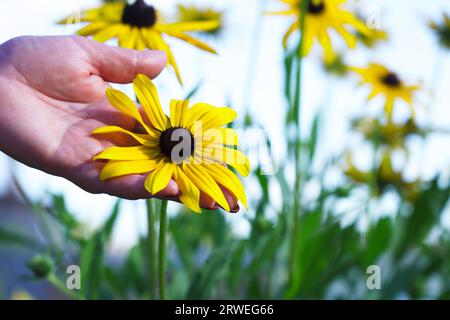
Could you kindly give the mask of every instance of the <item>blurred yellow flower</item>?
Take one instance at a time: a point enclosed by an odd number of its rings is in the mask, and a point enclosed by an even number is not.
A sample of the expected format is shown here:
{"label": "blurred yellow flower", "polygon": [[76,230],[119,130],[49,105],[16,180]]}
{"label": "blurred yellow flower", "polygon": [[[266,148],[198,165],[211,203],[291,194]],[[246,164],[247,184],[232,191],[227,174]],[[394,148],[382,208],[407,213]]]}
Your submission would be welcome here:
{"label": "blurred yellow flower", "polygon": [[431,21],[430,20],[429,25],[435,33],[442,47],[447,48],[445,49],[450,49],[450,16],[447,14],[443,14],[443,18],[442,22],[437,22]]}
{"label": "blurred yellow flower", "polygon": [[[124,2],[108,2],[97,8],[83,11],[79,18],[80,22],[90,22],[76,33],[80,35],[85,36],[93,36],[93,39],[102,42],[115,38],[118,39],[119,46],[132,49],[143,50],[147,48],[166,51],[168,59],[168,64],[173,67],[180,83],[182,82],[178,66],[171,50],[169,46],[164,39],[163,34],[180,39],[188,43],[201,49],[213,53],[217,52],[205,43],[190,36],[186,32],[203,31],[213,30],[219,26],[220,22],[216,20],[169,23],[162,21],[155,7],[146,4],[144,0],[138,0],[131,4]],[[74,23],[73,15],[60,21],[61,24]]]}
{"label": "blurred yellow flower", "polygon": [[346,160],[346,166],[344,170],[345,175],[358,184],[370,185],[375,182],[375,196],[381,196],[386,191],[388,186],[392,187],[409,201],[413,201],[417,195],[419,190],[420,180],[418,180],[411,182],[405,180],[401,171],[398,171],[393,168],[390,152],[384,152],[380,164],[375,168],[374,172],[368,171],[363,171],[357,168],[353,163],[351,155],[347,155]]}
{"label": "blurred yellow flower", "polygon": [[345,63],[343,55],[338,53],[339,54],[336,54],[334,58],[330,61],[323,60],[322,63],[323,69],[328,73],[332,75],[334,75],[338,77],[343,77],[347,75],[349,68],[348,70],[348,65]]}
{"label": "blurred yellow flower", "polygon": [[286,48],[288,40],[292,34],[300,28],[300,22],[302,1],[308,1],[305,19],[305,29],[303,33],[304,40],[303,55],[308,55],[317,39],[324,51],[324,57],[327,62],[334,60],[335,53],[330,36],[330,31],[335,30],[344,40],[349,48],[354,48],[357,43],[357,37],[351,32],[353,29],[364,34],[368,34],[369,30],[365,24],[349,11],[341,8],[348,0],[279,0],[289,6],[287,10],[276,12],[270,14],[295,16],[295,21],[288,29],[283,38],[283,44]]}
{"label": "blurred yellow flower", "polygon": [[411,117],[414,117],[413,98],[415,92],[421,87],[417,85],[406,85],[395,72],[391,71],[384,66],[376,63],[371,63],[366,68],[354,67],[350,67],[350,70],[358,74],[361,78],[361,85],[368,84],[373,88],[368,98],[370,100],[379,95],[385,96],[385,111],[390,121],[392,120],[393,110],[395,100],[399,99],[404,101],[410,106]]}
{"label": "blurred yellow flower", "polygon": [[165,188],[171,179],[175,180],[181,191],[180,201],[193,211],[200,212],[199,202],[200,191],[208,195],[227,211],[236,209],[230,208],[225,198],[222,188],[226,189],[237,199],[247,206],[246,196],[242,183],[235,174],[224,166],[224,163],[234,168],[241,176],[249,175],[250,166],[247,157],[235,148],[238,144],[236,132],[231,128],[221,128],[233,121],[237,113],[228,107],[217,108],[205,103],[197,103],[188,109],[189,101],[172,100],[170,104],[170,118],[165,115],[161,107],[156,88],[150,79],[143,75],[138,75],[133,82],[136,95],[142,105],[146,120],[142,116],[134,102],[122,92],[111,88],[107,88],[106,95],[111,105],[121,112],[135,119],[145,130],[144,134],[132,132],[116,126],[107,126],[96,129],[92,134],[106,134],[123,133],[134,139],[138,145],[123,147],[110,147],[94,157],[94,160],[108,160],[100,175],[101,180],[132,174],[150,173],[145,181],[145,188],[152,194],[156,194]]}
{"label": "blurred yellow flower", "polygon": [[382,144],[392,149],[401,149],[406,151],[405,143],[407,138],[414,135],[417,136],[424,136],[427,132],[418,127],[414,119],[410,119],[404,123],[399,124],[390,122],[386,123],[381,123],[377,118],[367,117],[355,120],[353,123],[353,128],[362,134],[366,140],[373,142],[374,138]]}
{"label": "blurred yellow flower", "polygon": [[177,4],[177,13],[178,21],[182,22],[199,21],[218,21],[219,23],[215,28],[199,32],[209,35],[213,35],[216,36],[220,34],[223,29],[223,25],[224,13],[223,11],[216,10],[210,7],[201,7],[194,5]]}
{"label": "blurred yellow flower", "polygon": [[10,300],[34,300],[34,297],[28,292],[24,290],[17,290],[13,292],[10,298]]}

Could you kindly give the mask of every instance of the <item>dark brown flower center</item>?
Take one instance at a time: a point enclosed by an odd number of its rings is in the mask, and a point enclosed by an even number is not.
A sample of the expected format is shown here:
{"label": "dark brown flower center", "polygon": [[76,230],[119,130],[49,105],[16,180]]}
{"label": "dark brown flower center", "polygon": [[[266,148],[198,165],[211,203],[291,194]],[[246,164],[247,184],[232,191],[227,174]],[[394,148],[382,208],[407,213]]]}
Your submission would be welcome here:
{"label": "dark brown flower center", "polygon": [[194,152],[195,145],[194,144],[194,139],[191,133],[187,129],[179,127],[174,127],[176,128],[171,128],[163,132],[160,137],[159,144],[161,152],[166,156],[170,158],[173,162],[178,163],[186,159],[191,156]]}
{"label": "dark brown flower center", "polygon": [[396,73],[390,72],[388,74],[383,77],[382,77],[381,81],[386,85],[393,87],[397,87],[401,85],[401,82],[399,78]]}
{"label": "dark brown flower center", "polygon": [[318,1],[309,0],[305,0],[308,1],[308,13],[315,15],[321,14],[325,9],[325,5],[322,1],[316,2]]}
{"label": "dark brown flower center", "polygon": [[125,7],[122,16],[122,23],[137,27],[150,27],[154,25],[156,21],[156,11],[153,6],[147,5],[144,0],[136,0],[132,5],[128,4]]}

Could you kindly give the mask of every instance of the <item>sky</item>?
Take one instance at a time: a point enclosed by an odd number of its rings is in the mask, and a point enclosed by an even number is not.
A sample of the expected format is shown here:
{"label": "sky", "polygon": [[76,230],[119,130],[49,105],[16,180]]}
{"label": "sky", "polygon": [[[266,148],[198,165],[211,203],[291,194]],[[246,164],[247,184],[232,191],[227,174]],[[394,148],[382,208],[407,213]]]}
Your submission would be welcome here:
{"label": "sky", "polygon": [[[283,96],[283,51],[280,40],[290,22],[289,18],[263,15],[262,12],[283,7],[275,0],[217,0],[213,1],[191,0],[182,3],[206,4],[226,11],[225,33],[219,39],[206,39],[220,53],[216,56],[201,52],[177,40],[170,42],[184,78],[185,86],[181,88],[170,70],[164,72],[156,81],[163,104],[167,106],[170,98],[183,98],[187,92],[202,81],[202,86],[193,100],[207,102],[217,105],[230,105],[242,116],[248,107],[254,121],[262,125],[273,142],[275,156],[281,159],[284,153],[284,112],[287,106]],[[450,83],[450,57],[439,50],[435,39],[427,27],[427,20],[439,18],[444,11],[450,13],[450,2],[446,0],[425,1],[421,0],[362,0],[357,3],[350,1],[362,13],[379,15],[381,28],[389,32],[390,40],[371,52],[359,47],[347,56],[350,64],[362,66],[369,62],[380,62],[397,71],[409,83],[422,83],[424,90],[420,97],[417,118],[420,124],[442,128],[450,128],[450,92],[447,88]],[[320,112],[324,115],[318,151],[318,165],[330,157],[339,155],[347,148],[357,147],[361,140],[349,131],[350,120],[355,116],[367,114],[376,115],[380,110],[378,101],[366,104],[368,90],[356,87],[356,79],[339,80],[323,73],[320,63],[320,51],[316,46],[311,56],[305,59],[303,79],[302,133],[306,136],[315,113]],[[94,7],[100,2],[95,0],[58,1],[54,0],[0,0],[0,43],[21,35],[71,35],[81,26],[58,26],[54,22],[81,9]],[[76,212],[80,219],[94,228],[101,225],[115,200],[109,196],[88,194],[64,179],[53,177],[15,162],[0,153],[0,191],[6,189],[11,173],[15,173],[31,198],[36,199],[45,198],[49,191],[63,193],[66,197],[69,208]],[[450,175],[450,159],[449,136],[436,134],[424,141],[411,141],[411,160],[405,168],[406,175],[412,179],[416,177],[430,178],[438,172]],[[135,242],[145,221],[143,201],[126,201],[113,236],[113,249],[124,250]],[[243,217],[252,213],[242,211],[240,215],[229,216],[237,235],[245,235],[249,225]],[[169,0],[153,1],[163,13],[171,17],[176,1]],[[355,158],[360,167],[368,166],[367,153],[361,152],[361,156]],[[124,91],[131,93],[129,86],[120,86]],[[432,83],[439,83],[436,89],[431,88]],[[176,209],[177,204],[172,204],[169,209]],[[402,109],[397,116],[404,116]]]}

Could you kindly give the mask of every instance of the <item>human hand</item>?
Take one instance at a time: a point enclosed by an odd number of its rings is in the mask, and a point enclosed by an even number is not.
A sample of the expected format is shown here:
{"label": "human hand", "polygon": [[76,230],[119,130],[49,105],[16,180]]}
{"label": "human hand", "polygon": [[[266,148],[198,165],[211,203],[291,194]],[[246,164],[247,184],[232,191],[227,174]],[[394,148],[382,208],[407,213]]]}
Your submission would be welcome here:
{"label": "human hand", "polygon": [[[89,39],[76,36],[60,36],[58,37],[21,37],[13,39],[0,46],[0,133],[0,149],[13,158],[27,165],[57,176],[64,177],[91,193],[104,193],[128,199],[149,198],[149,194],[144,187],[145,175],[130,175],[106,181],[99,181],[99,172],[104,164],[92,161],[92,157],[109,146],[124,143],[124,137],[102,141],[90,134],[94,129],[107,125],[115,125],[132,131],[136,125],[135,121],[112,108],[105,97],[105,89],[109,86],[108,82],[119,83],[130,83],[139,72],[153,78],[160,73],[166,64],[165,54],[160,51],[138,51],[107,46]],[[176,201],[179,193],[177,185],[172,180],[167,187],[155,196]],[[213,209],[217,207],[214,201],[206,195],[201,195],[201,207]],[[233,199],[227,194],[226,196],[232,208]]]}

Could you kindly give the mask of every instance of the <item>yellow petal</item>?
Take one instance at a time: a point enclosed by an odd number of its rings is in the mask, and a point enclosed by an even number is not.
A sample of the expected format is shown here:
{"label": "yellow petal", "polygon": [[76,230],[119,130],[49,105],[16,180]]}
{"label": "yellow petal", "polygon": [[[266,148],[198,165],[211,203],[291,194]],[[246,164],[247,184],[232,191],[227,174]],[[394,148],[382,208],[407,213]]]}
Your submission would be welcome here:
{"label": "yellow petal", "polygon": [[248,176],[250,169],[250,164],[248,158],[240,151],[236,149],[227,148],[220,145],[211,145],[203,148],[201,156],[205,160],[212,160],[229,165],[230,166],[237,170],[240,175],[244,176]]}
{"label": "yellow petal", "polygon": [[159,33],[155,31],[148,31],[151,36],[152,41],[156,42],[157,49],[165,51],[167,58],[168,64],[172,66],[176,74],[178,80],[181,85],[183,84],[180,73],[179,68],[177,64],[174,56],[168,44],[167,44]]}
{"label": "yellow petal", "polygon": [[136,50],[144,50],[146,49],[146,45],[144,40],[143,39],[143,30],[146,30],[144,29],[140,29],[136,38],[136,42],[135,46]]}
{"label": "yellow petal", "polygon": [[116,161],[108,161],[102,169],[100,174],[100,178],[102,181],[116,177],[132,174],[139,174],[149,172],[154,170],[157,166],[159,164],[159,160],[148,160],[126,161]]}
{"label": "yellow petal", "polygon": [[153,131],[145,124],[134,102],[126,95],[122,92],[118,90],[111,88],[106,88],[106,96],[110,104],[120,112],[133,118],[141,124],[148,133],[150,135],[154,135]]}
{"label": "yellow petal", "polygon": [[113,24],[107,27],[106,27],[97,33],[93,36],[93,39],[100,42],[104,42],[110,39],[118,36],[121,30],[122,26],[121,24]]}
{"label": "yellow petal", "polygon": [[203,131],[202,134],[201,140],[204,147],[210,144],[221,144],[231,146],[239,146],[238,140],[238,136],[235,130],[231,128],[214,128]]}
{"label": "yellow petal", "polygon": [[283,37],[282,44],[283,42],[283,46],[286,50],[288,42],[288,41],[291,35],[297,30],[298,30],[299,26],[297,21],[290,26],[286,32]]}
{"label": "yellow petal", "polygon": [[227,168],[222,165],[218,164],[204,164],[203,167],[211,176],[215,181],[221,185],[226,188],[236,196],[244,205],[247,209],[247,200],[244,188],[239,178],[231,171]]}
{"label": "yellow petal", "polygon": [[199,205],[200,197],[200,191],[190,179],[185,175],[180,167],[176,167],[174,174],[174,178],[181,192],[180,201],[193,211],[200,214],[201,210]]}
{"label": "yellow petal", "polygon": [[161,131],[166,130],[169,126],[169,121],[163,111],[160,103],[157,90],[152,81],[144,75],[140,74],[136,76],[133,82],[135,92],[146,113],[151,124],[157,129]]}
{"label": "yellow petal", "polygon": [[173,175],[175,168],[175,164],[171,163],[162,163],[158,168],[151,172],[145,181],[145,186],[146,190],[150,192],[150,194],[155,195],[166,187],[170,181]]}
{"label": "yellow petal", "polygon": [[354,48],[355,47],[357,43],[357,39],[356,36],[355,36],[346,30],[342,25],[338,24],[334,24],[333,26],[338,33],[342,36],[344,40],[350,48]]}
{"label": "yellow petal", "polygon": [[184,118],[186,114],[188,107],[189,102],[188,101],[178,100],[173,99],[170,103],[170,122],[173,128],[174,127],[182,127],[184,124]]}
{"label": "yellow petal", "polygon": [[202,130],[204,131],[213,128],[219,128],[228,124],[236,118],[237,114],[233,109],[226,107],[221,107],[219,108],[215,108],[205,113],[202,117],[198,119],[198,122],[194,129],[194,134],[196,135],[198,130]]}
{"label": "yellow petal", "polygon": [[131,49],[135,49],[135,46],[137,38],[139,34],[139,29],[135,27],[131,27],[128,32],[121,33],[122,39],[123,40],[121,46],[125,48]]}
{"label": "yellow petal", "polygon": [[131,32],[131,27],[127,25],[122,25],[122,28],[118,36],[118,45],[125,48],[127,47],[129,39],[129,36]]}
{"label": "yellow petal", "polygon": [[342,11],[341,14],[341,18],[343,22],[352,26],[359,32],[366,36],[370,36],[371,31],[364,22],[360,20],[352,14],[349,12]]}
{"label": "yellow petal", "polygon": [[188,110],[186,114],[185,121],[186,128],[191,129],[197,120],[198,120],[206,113],[214,109],[215,109],[215,107],[211,105],[204,103],[198,103],[196,104],[195,104]]}
{"label": "yellow petal", "polygon": [[158,138],[159,140],[159,138],[157,134],[152,132],[152,135],[134,133],[117,126],[106,126],[95,129],[92,133],[93,134],[100,134],[117,133],[121,133],[126,134],[130,136],[143,145],[148,146],[157,146],[159,143]]}
{"label": "yellow petal", "polygon": [[188,165],[190,164],[183,164],[182,169],[189,179],[202,191],[207,194],[219,204],[223,208],[227,211],[230,211],[230,208],[221,189],[214,180],[209,174],[202,170],[200,165],[196,164]]}
{"label": "yellow petal", "polygon": [[202,31],[206,31],[213,30],[220,27],[220,21],[216,20],[212,20],[210,21],[201,21],[185,22],[181,22],[166,24],[159,24],[154,27],[159,31],[165,33],[170,32],[185,32]]}
{"label": "yellow petal", "polygon": [[167,35],[177,38],[186,42],[198,48],[211,53],[216,54],[218,54],[216,50],[205,43],[186,34],[182,33],[172,32],[166,32]]}
{"label": "yellow petal", "polygon": [[88,24],[79,30],[77,32],[78,35],[83,36],[89,36],[108,26],[108,23],[103,21],[96,21],[98,22],[93,22]]}
{"label": "yellow petal", "polygon": [[329,36],[326,31],[322,31],[318,36],[318,39],[320,43],[324,50],[324,58],[325,62],[331,62],[335,58],[335,54],[332,45],[331,40]]}
{"label": "yellow petal", "polygon": [[131,147],[110,147],[104,150],[93,158],[95,160],[147,160],[154,159],[158,158],[159,154],[159,148],[153,148],[142,146],[135,146]]}

